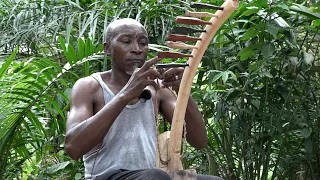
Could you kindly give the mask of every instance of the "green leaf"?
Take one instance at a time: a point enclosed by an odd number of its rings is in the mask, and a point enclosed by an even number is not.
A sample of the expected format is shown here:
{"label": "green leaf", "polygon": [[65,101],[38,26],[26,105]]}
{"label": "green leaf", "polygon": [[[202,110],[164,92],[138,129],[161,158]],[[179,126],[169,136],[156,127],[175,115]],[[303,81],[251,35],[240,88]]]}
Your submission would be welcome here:
{"label": "green leaf", "polygon": [[91,42],[90,38],[87,38],[85,44],[86,42],[85,47],[85,57],[87,57],[91,55],[91,50],[89,49],[93,46],[91,46],[92,42]]}
{"label": "green leaf", "polygon": [[222,73],[222,78],[224,85],[226,83],[229,76],[229,73],[226,71]]}
{"label": "green leaf", "polygon": [[64,169],[71,163],[70,161],[66,161],[66,162],[59,163],[54,165],[55,166],[50,167],[47,169],[47,173],[52,174],[60,170]]}
{"label": "green leaf", "polygon": [[252,27],[244,34],[245,35],[241,37],[241,40],[247,40],[255,36],[257,36],[258,32],[257,34],[257,30],[256,27]]}
{"label": "green leaf", "polygon": [[262,53],[265,58],[267,58],[273,55],[274,51],[275,51],[275,47],[274,47],[273,43],[269,42],[265,42],[263,45],[262,49]]}
{"label": "green leaf", "polygon": [[77,63],[77,58],[76,53],[73,46],[71,44],[67,44],[67,55],[68,53],[67,57],[68,61],[71,65],[75,63],[76,61]]}
{"label": "green leaf", "polygon": [[296,40],[295,34],[294,34],[292,30],[286,30],[288,31],[284,31],[284,38],[285,36],[287,41],[292,47],[296,47],[294,48],[298,47]]}
{"label": "green leaf", "polygon": [[313,12],[311,11],[306,7],[298,4],[294,4],[293,6],[290,6],[290,10],[291,10],[298,13],[306,16],[312,19],[320,19],[320,13]]}
{"label": "green leaf", "polygon": [[311,65],[315,58],[313,55],[314,54],[309,53],[305,51],[303,51],[303,60],[304,60],[306,64]]}
{"label": "green leaf", "polygon": [[16,47],[12,54],[8,57],[9,58],[5,60],[5,63],[1,66],[0,71],[0,80],[1,80],[7,71],[11,63],[14,59],[18,51],[18,47]]}
{"label": "green leaf", "polygon": [[93,55],[94,53],[94,46],[93,41],[91,41],[90,46],[90,55]]}
{"label": "green leaf", "polygon": [[82,174],[80,173],[76,173],[75,178],[75,180],[79,180],[82,179]]}
{"label": "green leaf", "polygon": [[320,66],[312,66],[306,73],[310,75],[310,74],[319,73],[320,73]]}
{"label": "green leaf", "polygon": [[277,7],[279,7],[285,10],[289,10],[289,7],[285,4],[282,2],[279,4],[277,4]]}
{"label": "green leaf", "polygon": [[210,85],[216,81],[221,77],[222,77],[223,73],[224,72],[220,72],[214,76],[210,76],[214,78],[210,78],[208,84]]}
{"label": "green leaf", "polygon": [[311,154],[312,152],[313,147],[312,140],[310,138],[306,138],[305,140],[304,138],[304,147],[307,153]]}
{"label": "green leaf", "polygon": [[[64,114],[61,109],[60,109],[58,105],[50,96],[46,95],[45,95],[40,99],[43,99],[43,101],[41,102],[46,103],[44,99],[44,98],[50,102],[50,103],[59,114],[63,119],[65,119]],[[47,108],[50,109],[49,105]]]}
{"label": "green leaf", "polygon": [[242,12],[241,16],[248,16],[252,14],[257,13],[260,9],[258,7],[252,6],[251,7],[247,7],[248,11],[247,9],[243,14]]}
{"label": "green leaf", "polygon": [[290,28],[290,25],[281,17],[277,14],[273,14],[272,19],[273,17],[273,19],[280,27],[285,28]]}
{"label": "green leaf", "polygon": [[60,47],[61,47],[66,57],[66,58],[70,65],[74,64],[73,63],[73,60],[77,58],[75,58],[73,57],[75,53],[73,48],[72,45],[68,44],[66,44],[63,38],[59,36],[58,39],[60,43]]}
{"label": "green leaf", "polygon": [[273,78],[273,77],[270,73],[266,71],[263,71],[259,73],[260,75],[265,76],[269,78]]}
{"label": "green leaf", "polygon": [[239,51],[240,52],[236,55],[239,56],[240,56],[240,60],[243,61],[247,59],[256,52],[256,50],[262,45],[254,44],[256,45],[252,45],[248,47],[246,47]]}
{"label": "green leaf", "polygon": [[310,128],[302,128],[304,129],[300,129],[300,135],[305,138],[308,138],[309,137],[311,133],[309,129]]}
{"label": "green leaf", "polygon": [[270,33],[275,39],[277,39],[278,31],[279,33],[279,28],[271,24],[267,24],[266,28],[266,32]]}
{"label": "green leaf", "polygon": [[236,89],[230,93],[227,98],[226,101],[231,101],[235,99],[238,99],[238,96],[241,95],[242,91],[240,91]]}
{"label": "green leaf", "polygon": [[318,20],[313,20],[312,23],[313,26],[320,26],[320,19],[316,19]]}
{"label": "green leaf", "polygon": [[78,56],[79,60],[83,59],[84,58],[85,50],[85,44],[83,39],[81,38],[79,38],[78,41]]}
{"label": "green leaf", "polygon": [[253,106],[255,106],[258,110],[260,107],[260,100],[256,99],[253,99],[251,102]]}
{"label": "green leaf", "polygon": [[58,40],[60,44],[60,46],[65,53],[67,51],[66,46],[66,44],[64,40],[60,35],[58,38]]}
{"label": "green leaf", "polygon": [[98,53],[104,51],[104,45],[102,44],[100,44],[96,47],[95,52],[96,53]]}
{"label": "green leaf", "polygon": [[85,76],[89,76],[90,75],[89,68],[89,63],[87,60],[85,63]]}

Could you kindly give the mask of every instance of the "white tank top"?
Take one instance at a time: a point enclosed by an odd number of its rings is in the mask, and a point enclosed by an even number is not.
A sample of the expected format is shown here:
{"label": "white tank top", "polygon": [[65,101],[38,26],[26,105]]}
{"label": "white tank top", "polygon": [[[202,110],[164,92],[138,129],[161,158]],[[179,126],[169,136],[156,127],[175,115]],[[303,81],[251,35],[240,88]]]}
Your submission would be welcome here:
{"label": "white tank top", "polygon": [[[132,170],[154,168],[156,167],[156,125],[154,109],[152,98],[143,102],[139,101],[135,104],[126,106],[116,119],[106,135],[100,148],[91,151],[86,154],[83,157],[85,169],[85,179],[106,179],[111,175],[110,172],[122,169]],[[113,93],[103,81],[99,73],[96,73],[91,76],[98,81],[103,90],[105,105],[115,96]]]}

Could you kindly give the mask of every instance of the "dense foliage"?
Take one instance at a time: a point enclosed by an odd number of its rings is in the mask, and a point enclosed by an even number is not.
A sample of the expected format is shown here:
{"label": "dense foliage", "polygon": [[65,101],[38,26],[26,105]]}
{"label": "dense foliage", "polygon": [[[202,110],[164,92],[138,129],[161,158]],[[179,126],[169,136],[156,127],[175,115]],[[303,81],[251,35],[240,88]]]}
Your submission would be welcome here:
{"label": "dense foliage", "polygon": [[[295,0],[271,1],[248,0],[240,2],[239,8],[218,32],[207,50],[198,73],[194,80],[193,95],[198,103],[206,123],[209,139],[208,146],[203,150],[198,150],[188,147],[184,157],[184,168],[195,168],[201,173],[218,175],[228,179],[316,179],[320,177],[320,86],[319,82],[320,4],[314,0],[304,1]],[[84,175],[82,162],[71,160],[64,151],[64,140],[66,119],[69,108],[70,91],[75,81],[94,72],[106,70],[110,67],[110,62],[103,52],[104,28],[114,19],[121,17],[129,17],[139,20],[147,28],[151,44],[150,57],[154,56],[157,50],[164,49],[166,35],[174,24],[174,17],[183,14],[186,9],[192,10],[187,2],[166,0],[160,1],[153,0],[139,1],[65,0],[61,1],[37,0],[33,1],[15,0],[1,0],[0,5],[0,86],[0,179],[82,179]],[[221,5],[223,0],[203,1],[204,2]]]}

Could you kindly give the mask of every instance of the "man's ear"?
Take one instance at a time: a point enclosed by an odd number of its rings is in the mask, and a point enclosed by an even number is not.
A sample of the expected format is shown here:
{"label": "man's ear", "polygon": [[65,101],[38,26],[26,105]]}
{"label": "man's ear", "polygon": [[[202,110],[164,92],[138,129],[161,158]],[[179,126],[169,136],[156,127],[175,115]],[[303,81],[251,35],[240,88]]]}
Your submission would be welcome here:
{"label": "man's ear", "polygon": [[108,43],[106,42],[104,42],[104,50],[107,55],[110,55],[110,47]]}

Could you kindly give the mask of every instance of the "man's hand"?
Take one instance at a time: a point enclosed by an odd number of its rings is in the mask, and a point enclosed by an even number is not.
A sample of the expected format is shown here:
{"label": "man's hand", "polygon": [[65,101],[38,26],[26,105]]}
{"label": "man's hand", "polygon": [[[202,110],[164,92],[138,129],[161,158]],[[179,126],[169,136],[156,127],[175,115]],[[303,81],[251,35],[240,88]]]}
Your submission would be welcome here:
{"label": "man's hand", "polygon": [[127,83],[120,92],[120,93],[124,93],[128,99],[130,101],[140,96],[140,95],[146,86],[152,85],[155,89],[159,89],[159,86],[155,83],[154,79],[161,79],[161,74],[156,70],[150,67],[161,60],[161,58],[155,57],[150,60],[145,62],[143,66],[140,68],[135,68],[134,72]]}
{"label": "man's hand", "polygon": [[171,87],[177,92],[178,92],[182,77],[183,76],[184,68],[178,67],[180,68],[171,68],[162,73],[162,80],[163,78],[162,84],[167,87]]}

